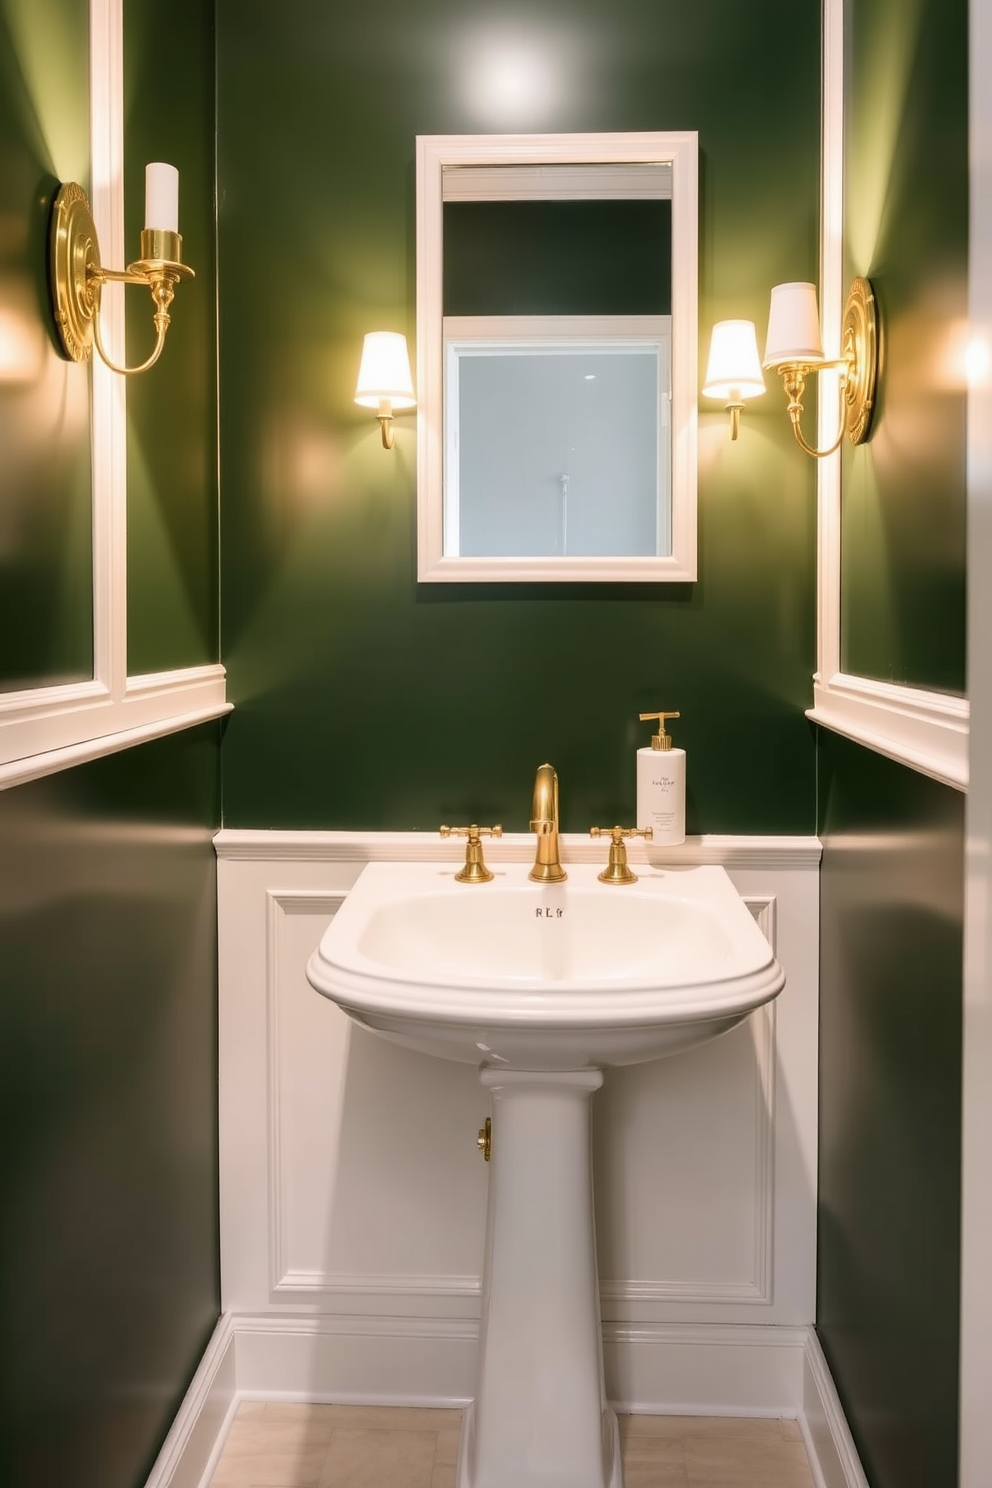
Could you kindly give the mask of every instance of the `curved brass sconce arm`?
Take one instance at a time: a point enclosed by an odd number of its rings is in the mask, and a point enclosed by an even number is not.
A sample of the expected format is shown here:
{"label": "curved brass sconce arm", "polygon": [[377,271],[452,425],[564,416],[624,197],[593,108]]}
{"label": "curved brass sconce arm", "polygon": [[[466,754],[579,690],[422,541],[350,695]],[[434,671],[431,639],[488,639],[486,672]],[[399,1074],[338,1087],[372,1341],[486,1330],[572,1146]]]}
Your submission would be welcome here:
{"label": "curved brass sconce arm", "polygon": [[[806,453],[818,460],[836,452],[846,435],[853,445],[861,444],[868,438],[874,406],[878,366],[877,321],[874,296],[869,281],[858,276],[853,282],[846,303],[842,331],[843,357],[835,361],[781,363],[778,368],[788,400],[788,412],[797,442]],[[808,443],[801,430],[802,400],[807,378],[811,373],[830,369],[841,369],[841,415],[840,428],[834,443],[821,451]]]}
{"label": "curved brass sconce arm", "polygon": [[[99,356],[112,371],[125,375],[138,375],[153,366],[161,354],[170,322],[169,308],[178,282],[194,278],[194,271],[182,262],[182,238],[178,232],[145,228],[141,235],[141,257],[122,271],[102,267],[96,231],[87,197],[77,183],[66,183],[59,189],[54,202],[50,235],[50,268],[54,318],[61,348],[67,359],[78,362],[88,359],[95,343]],[[157,340],[149,357],[137,367],[126,367],[112,362],[102,343],[99,321],[102,284],[109,282],[147,285],[156,307],[153,317]]]}

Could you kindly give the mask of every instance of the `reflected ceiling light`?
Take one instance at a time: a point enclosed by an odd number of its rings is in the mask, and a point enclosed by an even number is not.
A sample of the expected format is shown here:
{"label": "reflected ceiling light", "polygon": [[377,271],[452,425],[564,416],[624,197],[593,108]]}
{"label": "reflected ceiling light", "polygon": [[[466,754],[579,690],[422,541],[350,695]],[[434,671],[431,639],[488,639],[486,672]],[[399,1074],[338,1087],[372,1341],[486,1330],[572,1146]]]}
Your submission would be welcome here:
{"label": "reflected ceiling light", "polygon": [[[145,225],[140,237],[140,257],[123,270],[107,269],[101,263],[97,234],[87,196],[76,182],[61,184],[54,201],[49,238],[49,258],[52,305],[59,345],[65,358],[79,363],[90,357],[94,343],[102,360],[111,370],[128,376],[148,370],[159,359],[170,322],[169,309],[177,283],[194,277],[194,271],[182,262],[182,238],[178,231],[178,171],[171,165],[159,162],[146,165],[146,202]],[[108,282],[144,285],[150,290],[155,307],[156,343],[149,357],[139,365],[131,368],[113,363],[102,345],[99,320],[102,286]]]}
{"label": "reflected ceiling light", "polygon": [[[827,360],[821,341],[815,284],[798,282],[779,285],[772,289],[767,339],[763,367],[779,371],[788,400],[788,411],[796,439],[802,448],[814,458],[823,458],[837,451],[845,435],[855,446],[868,439],[874,406],[878,367],[878,335],[874,294],[867,279],[856,277],[847,297],[842,325],[840,359]],[[808,443],[801,430],[802,400],[808,376],[826,370],[840,370],[841,414],[840,429],[834,442],[827,449],[819,450]]]}
{"label": "reflected ceiling light", "polygon": [[539,121],[556,102],[558,91],[556,69],[540,47],[526,43],[495,43],[487,41],[476,49],[468,74],[468,101],[474,109],[495,124],[518,126]]}
{"label": "reflected ceiling light", "polygon": [[374,409],[380,424],[383,448],[393,449],[392,419],[395,410],[409,410],[416,406],[406,338],[400,333],[381,331],[366,334],[354,400],[358,406]]}
{"label": "reflected ceiling light", "polygon": [[731,440],[738,440],[741,414],[746,399],[763,394],[766,390],[759,356],[754,322],[744,320],[727,320],[716,323],[713,328],[708,361],[702,392],[706,396],[723,400],[731,416]]}

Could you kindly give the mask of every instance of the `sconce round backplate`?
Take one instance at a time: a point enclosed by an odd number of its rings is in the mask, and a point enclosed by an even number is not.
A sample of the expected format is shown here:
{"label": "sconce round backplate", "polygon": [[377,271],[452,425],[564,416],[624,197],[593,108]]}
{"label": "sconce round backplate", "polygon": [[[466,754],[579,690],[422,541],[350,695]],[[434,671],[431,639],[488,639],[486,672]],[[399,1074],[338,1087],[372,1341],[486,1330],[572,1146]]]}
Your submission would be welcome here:
{"label": "sconce round backplate", "polygon": [[93,323],[100,288],[95,288],[89,272],[100,268],[97,234],[86,195],[78,184],[71,182],[61,186],[55,198],[50,233],[50,268],[54,318],[63,352],[67,359],[77,362],[85,361],[91,354],[93,338]]}
{"label": "sconce round backplate", "polygon": [[877,325],[874,294],[867,279],[859,276],[852,283],[846,303],[842,331],[843,354],[849,368],[844,387],[844,408],[845,430],[851,443],[856,445],[866,441],[869,435],[874,407],[878,360]]}

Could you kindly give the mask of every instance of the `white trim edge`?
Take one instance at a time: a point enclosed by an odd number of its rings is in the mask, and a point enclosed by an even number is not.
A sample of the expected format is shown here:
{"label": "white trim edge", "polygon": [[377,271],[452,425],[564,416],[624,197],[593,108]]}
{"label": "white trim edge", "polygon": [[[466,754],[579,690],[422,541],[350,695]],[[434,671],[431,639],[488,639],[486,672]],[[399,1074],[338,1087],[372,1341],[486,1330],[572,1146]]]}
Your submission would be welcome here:
{"label": "white trim edge", "polygon": [[816,1334],[812,1328],[807,1333],[804,1350],[804,1377],[802,1406],[799,1413],[799,1421],[817,1488],[869,1488],[829,1370]]}
{"label": "white trim edge", "polygon": [[132,719],[142,719],[131,726],[96,736],[72,737],[69,742],[0,764],[0,789],[8,788],[142,744],[223,716],[232,710],[232,705],[225,700],[223,679],[218,688],[184,690],[170,699],[173,704],[197,704],[184,711],[163,713],[161,708],[128,704],[112,713],[118,723],[131,723]]}
{"label": "white trim edge", "polygon": [[806,714],[813,721],[954,788],[966,791],[968,783],[969,702],[964,698],[838,673],[825,684],[818,680],[814,684],[814,705]]}
{"label": "white trim edge", "polygon": [[229,1314],[220,1319],[148,1478],[145,1488],[207,1488],[221,1453],[240,1398],[237,1387],[236,1328]]}
{"label": "white trim edge", "polygon": [[[330,831],[223,829],[213,839],[219,860],[236,861],[328,862],[413,861],[461,862],[465,845],[443,840],[433,832]],[[714,834],[687,838],[683,845],[647,850],[642,842],[631,842],[627,848],[631,862],[683,867],[700,864],[719,864],[730,868],[803,867],[817,870],[821,856],[821,843],[815,836],[727,836]],[[485,856],[492,862],[525,862],[534,855],[534,836],[529,833],[508,833],[498,840],[486,839]],[[564,863],[605,861],[603,845],[582,834],[561,834]]]}

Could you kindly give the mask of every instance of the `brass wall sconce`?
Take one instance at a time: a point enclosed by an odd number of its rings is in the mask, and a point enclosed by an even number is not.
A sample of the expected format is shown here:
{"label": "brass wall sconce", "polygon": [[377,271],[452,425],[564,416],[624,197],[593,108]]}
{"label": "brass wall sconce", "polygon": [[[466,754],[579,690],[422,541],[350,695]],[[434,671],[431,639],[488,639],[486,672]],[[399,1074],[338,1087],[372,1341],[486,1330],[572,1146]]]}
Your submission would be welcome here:
{"label": "brass wall sconce", "polygon": [[[878,371],[878,334],[875,301],[871,286],[865,278],[856,277],[849,290],[842,323],[841,358],[826,360],[821,343],[815,285],[807,283],[778,284],[772,291],[767,340],[763,366],[779,371],[788,400],[788,410],[796,440],[808,454],[819,460],[837,451],[845,436],[855,445],[865,442],[870,434]],[[840,370],[841,417],[838,435],[828,448],[821,450],[809,445],[802,432],[803,393],[809,375],[828,369]]]}
{"label": "brass wall sconce", "polygon": [[[153,367],[161,353],[170,321],[169,309],[177,283],[194,277],[194,271],[182,262],[182,238],[178,231],[178,170],[161,162],[146,165],[146,224],[140,237],[140,257],[123,270],[107,269],[101,264],[98,239],[89,203],[83,189],[75,182],[62,184],[55,198],[50,228],[49,259],[53,312],[61,350],[66,359],[80,363],[90,357],[94,344],[102,360],[114,372],[132,376]],[[107,282],[144,285],[150,289],[155,308],[156,343],[149,357],[137,367],[126,367],[112,362],[102,343],[99,319],[102,287]]]}
{"label": "brass wall sconce", "polygon": [[375,409],[380,425],[383,449],[392,449],[394,443],[392,426],[393,412],[415,408],[416,402],[405,335],[399,333],[379,331],[366,334],[354,400],[359,407]]}
{"label": "brass wall sconce", "polygon": [[706,374],[702,391],[704,396],[722,399],[731,417],[731,440],[737,440],[740,432],[740,419],[745,400],[763,394],[766,390],[759,357],[754,323],[746,320],[727,320],[716,323],[713,328]]}

